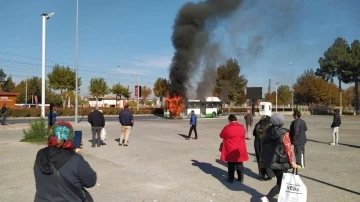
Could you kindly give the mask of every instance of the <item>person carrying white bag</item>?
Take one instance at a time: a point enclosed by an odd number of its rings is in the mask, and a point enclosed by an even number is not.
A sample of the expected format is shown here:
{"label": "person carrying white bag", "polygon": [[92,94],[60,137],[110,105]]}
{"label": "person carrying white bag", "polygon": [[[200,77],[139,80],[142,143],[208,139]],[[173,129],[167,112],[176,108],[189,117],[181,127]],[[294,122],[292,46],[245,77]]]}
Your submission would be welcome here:
{"label": "person carrying white bag", "polygon": [[281,188],[283,176],[289,168],[297,168],[298,166],[294,160],[289,133],[289,129],[283,128],[284,118],[282,114],[277,113],[272,116],[270,120],[271,126],[268,127],[263,138],[263,146],[261,152],[260,160],[262,168],[271,168],[277,179],[275,186],[271,189],[267,195],[261,198],[261,202],[267,202],[274,197],[279,194]]}
{"label": "person carrying white bag", "polygon": [[278,202],[306,202],[307,200],[307,188],[297,173],[298,169],[293,169],[293,173],[284,173],[283,175],[280,192],[278,198]]}

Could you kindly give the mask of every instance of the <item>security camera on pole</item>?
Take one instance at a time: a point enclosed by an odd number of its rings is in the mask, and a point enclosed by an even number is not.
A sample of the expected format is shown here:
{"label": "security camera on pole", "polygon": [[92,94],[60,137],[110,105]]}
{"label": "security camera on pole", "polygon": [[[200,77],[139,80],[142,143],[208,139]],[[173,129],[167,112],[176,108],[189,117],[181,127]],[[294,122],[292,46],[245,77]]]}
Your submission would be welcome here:
{"label": "security camera on pole", "polygon": [[41,106],[41,115],[44,119],[45,117],[45,59],[46,53],[45,55],[46,39],[46,20],[51,18],[54,14],[54,12],[48,14],[43,13],[41,16],[42,16],[42,85]]}

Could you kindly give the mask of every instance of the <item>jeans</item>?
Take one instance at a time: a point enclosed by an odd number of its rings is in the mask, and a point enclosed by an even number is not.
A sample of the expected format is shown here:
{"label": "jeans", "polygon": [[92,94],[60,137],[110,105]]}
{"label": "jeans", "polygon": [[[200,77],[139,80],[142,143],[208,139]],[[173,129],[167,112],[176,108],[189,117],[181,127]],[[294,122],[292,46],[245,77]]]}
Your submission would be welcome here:
{"label": "jeans", "polygon": [[5,125],[5,123],[7,116],[7,112],[3,113],[2,114],[2,123],[0,124]]}
{"label": "jeans", "polygon": [[300,167],[305,168],[305,145],[294,145],[294,152],[296,160],[296,164],[302,166]]}
{"label": "jeans", "polygon": [[247,125],[246,123],[246,138],[249,140],[251,140],[252,136],[252,134],[251,127],[252,129],[251,125]]}
{"label": "jeans", "polygon": [[190,128],[188,138],[190,138],[193,130],[194,130],[195,134],[195,138],[197,138],[197,132],[196,125],[192,125]]}
{"label": "jeans", "polygon": [[92,127],[92,144],[94,147],[96,143],[99,147],[101,144],[101,139],[100,135],[101,133],[102,127]]}
{"label": "jeans", "polygon": [[234,181],[235,173],[235,169],[236,171],[238,176],[238,180],[241,181],[245,180],[244,179],[244,174],[243,170],[244,170],[243,162],[227,162],[228,166],[228,179],[232,181],[233,179]]}
{"label": "jeans", "polygon": [[338,144],[339,134],[339,127],[335,127],[333,128],[332,129],[332,143],[337,144]]}
{"label": "jeans", "polygon": [[275,174],[277,181],[276,179],[276,184],[269,192],[266,196],[268,199],[272,199],[274,196],[278,195],[278,194],[280,191],[282,179],[284,171],[282,170],[277,170],[273,169],[273,173]]}

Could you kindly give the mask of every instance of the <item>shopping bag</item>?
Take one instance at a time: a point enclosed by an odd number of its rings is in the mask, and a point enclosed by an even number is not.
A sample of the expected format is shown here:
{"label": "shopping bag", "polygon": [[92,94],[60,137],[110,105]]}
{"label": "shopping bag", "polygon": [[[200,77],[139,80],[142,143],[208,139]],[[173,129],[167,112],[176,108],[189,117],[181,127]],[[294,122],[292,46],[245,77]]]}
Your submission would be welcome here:
{"label": "shopping bag", "polygon": [[294,169],[292,173],[284,173],[283,176],[282,180],[281,187],[278,197],[278,202],[306,202],[307,200],[307,189],[305,185],[298,174],[297,173],[297,169]]}
{"label": "shopping bag", "polygon": [[107,136],[105,128],[102,128],[100,135],[102,141],[103,141],[107,139]]}

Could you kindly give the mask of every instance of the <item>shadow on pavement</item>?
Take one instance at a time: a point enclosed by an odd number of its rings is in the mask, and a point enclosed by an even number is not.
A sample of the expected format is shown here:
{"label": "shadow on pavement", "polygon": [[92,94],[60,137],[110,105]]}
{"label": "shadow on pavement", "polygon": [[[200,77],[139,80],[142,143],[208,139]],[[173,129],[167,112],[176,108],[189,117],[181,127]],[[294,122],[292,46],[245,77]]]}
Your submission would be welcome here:
{"label": "shadow on pavement", "polygon": [[211,175],[218,180],[227,188],[232,191],[243,191],[247,193],[253,197],[250,200],[250,202],[258,202],[259,200],[263,195],[256,190],[246,185],[235,180],[232,184],[227,182],[226,180],[227,172],[219,168],[214,166],[210,163],[200,162],[196,160],[191,160],[193,166],[196,166],[205,173]]}
{"label": "shadow on pavement", "polygon": [[187,138],[187,135],[183,134],[177,134],[180,136],[184,138]]}
{"label": "shadow on pavement", "polygon": [[[318,140],[307,139],[307,141],[318,143],[325,144],[329,145],[329,142],[317,141]],[[343,143],[339,143],[339,145],[346,146],[354,148],[360,148],[360,146],[356,145],[345,144]]]}
{"label": "shadow on pavement", "polygon": [[[255,179],[257,180],[259,179],[259,175],[256,173],[255,173],[250,169],[245,166],[245,162],[244,164],[244,173],[245,175]],[[226,167],[227,167],[227,163],[224,162],[219,160],[220,159],[216,159],[216,161],[217,163]]]}
{"label": "shadow on pavement", "polygon": [[324,184],[338,189],[352,193],[358,195],[360,195],[360,192],[358,192],[351,190],[335,185],[319,180],[314,178],[302,175],[299,175],[302,177],[307,179],[312,180],[316,182]]}
{"label": "shadow on pavement", "polygon": [[[105,143],[101,140],[100,139],[101,143],[100,145],[108,145]],[[89,140],[87,141],[91,143],[92,143],[92,139],[91,139]]]}

